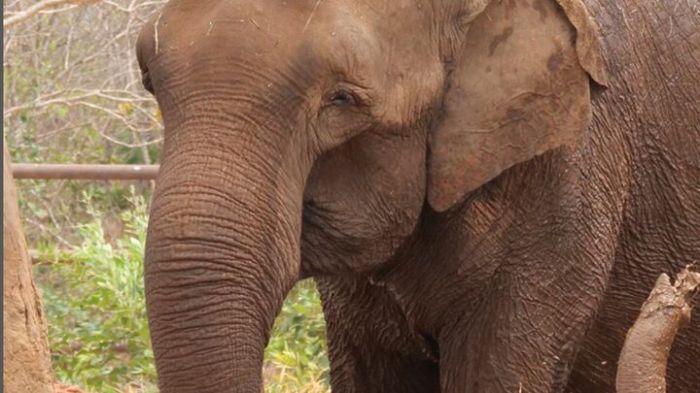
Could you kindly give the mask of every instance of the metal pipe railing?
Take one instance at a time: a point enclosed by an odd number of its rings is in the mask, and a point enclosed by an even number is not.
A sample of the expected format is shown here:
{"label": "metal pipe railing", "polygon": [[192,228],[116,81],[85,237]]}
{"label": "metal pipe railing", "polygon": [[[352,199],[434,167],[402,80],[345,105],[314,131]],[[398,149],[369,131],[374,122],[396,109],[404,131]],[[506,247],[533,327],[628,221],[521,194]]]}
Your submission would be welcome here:
{"label": "metal pipe railing", "polygon": [[158,174],[159,165],[105,165],[83,164],[11,164],[11,171],[15,179],[62,179],[85,180],[154,180]]}

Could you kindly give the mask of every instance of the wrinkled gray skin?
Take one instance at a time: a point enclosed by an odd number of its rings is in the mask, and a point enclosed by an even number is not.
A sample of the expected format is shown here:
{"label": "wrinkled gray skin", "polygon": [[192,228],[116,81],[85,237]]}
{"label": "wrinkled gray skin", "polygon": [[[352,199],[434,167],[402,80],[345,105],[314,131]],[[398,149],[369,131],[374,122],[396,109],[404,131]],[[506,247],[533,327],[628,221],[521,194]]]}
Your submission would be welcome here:
{"label": "wrinkled gray skin", "polygon": [[[700,15],[692,2],[585,1],[585,7],[598,25],[606,87],[589,81],[576,60],[569,19],[576,21],[574,1],[559,1],[566,15],[551,1],[496,2],[484,11],[488,1],[386,1],[174,0],[144,28],[137,48],[145,86],[156,95],[165,121],[165,146],[150,218],[146,256],[146,290],[149,318],[161,392],[260,392],[263,350],[284,296],[300,277],[314,276],[321,292],[327,324],[333,392],[612,392],[617,358],[624,336],[657,276],[700,260],[700,44]],[[700,318],[695,318],[676,340],[669,366],[669,392],[700,392]],[[483,128],[474,119],[498,117],[497,94],[524,80],[529,87],[560,86],[549,93],[509,97],[509,108],[497,129],[516,130],[516,135]],[[561,32],[524,46],[511,44],[525,31],[519,27],[491,32],[489,25],[517,19],[518,12],[538,12],[524,22]],[[580,62],[593,79],[601,72],[579,47]],[[482,61],[490,65],[475,75],[467,68]],[[555,43],[558,52],[546,53],[543,41]],[[579,42],[583,42],[583,29],[575,22]]]}

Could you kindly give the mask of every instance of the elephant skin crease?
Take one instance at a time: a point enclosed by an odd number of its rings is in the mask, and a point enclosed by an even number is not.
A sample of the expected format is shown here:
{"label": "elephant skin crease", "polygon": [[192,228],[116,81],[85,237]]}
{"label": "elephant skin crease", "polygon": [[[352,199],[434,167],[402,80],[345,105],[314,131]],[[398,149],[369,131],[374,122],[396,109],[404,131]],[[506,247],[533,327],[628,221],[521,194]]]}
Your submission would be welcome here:
{"label": "elephant skin crease", "polygon": [[[143,27],[135,49],[145,88],[156,96],[164,120],[164,144],[151,209],[145,256],[145,292],[155,361],[161,393],[259,393],[263,388],[263,354],[276,316],[288,291],[303,277],[316,280],[326,320],[331,389],[343,393],[614,393],[618,359],[629,330],[661,272],[676,272],[700,259],[700,54],[700,14],[693,1],[583,0],[172,0]],[[700,318],[678,331],[668,357],[665,380],[671,393],[700,393]]]}

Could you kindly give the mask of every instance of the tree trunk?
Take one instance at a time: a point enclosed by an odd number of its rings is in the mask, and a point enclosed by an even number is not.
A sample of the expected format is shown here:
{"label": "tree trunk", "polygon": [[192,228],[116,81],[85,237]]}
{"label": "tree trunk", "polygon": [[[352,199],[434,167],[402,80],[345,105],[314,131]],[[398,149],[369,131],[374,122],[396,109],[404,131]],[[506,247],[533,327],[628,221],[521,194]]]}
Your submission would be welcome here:
{"label": "tree trunk", "polygon": [[17,196],[9,166],[9,154],[5,144],[4,150],[3,199],[4,259],[3,271],[4,281],[4,334],[3,338],[4,350],[3,358],[4,364],[3,386],[7,393],[22,393],[26,392],[47,393],[53,392],[53,380],[46,328],[41,299],[33,281],[31,263],[27,253],[26,243],[21,228]]}

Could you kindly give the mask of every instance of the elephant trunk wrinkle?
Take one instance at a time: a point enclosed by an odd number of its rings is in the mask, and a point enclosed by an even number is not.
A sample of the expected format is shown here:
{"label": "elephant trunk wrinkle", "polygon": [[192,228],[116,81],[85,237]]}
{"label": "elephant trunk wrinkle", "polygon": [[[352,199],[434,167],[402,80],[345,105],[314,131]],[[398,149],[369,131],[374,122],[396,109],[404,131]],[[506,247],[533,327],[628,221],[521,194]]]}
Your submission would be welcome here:
{"label": "elephant trunk wrinkle", "polygon": [[[286,294],[299,277],[299,245],[302,195],[303,169],[283,167],[295,144],[289,144],[284,148],[289,153],[280,153],[251,138],[245,147],[226,142],[231,135],[215,126],[186,130],[175,144],[167,146],[154,196],[146,250],[146,297],[161,392],[258,391],[262,385],[261,376],[263,353],[276,315]],[[219,135],[219,138],[201,138],[207,135]]]}

